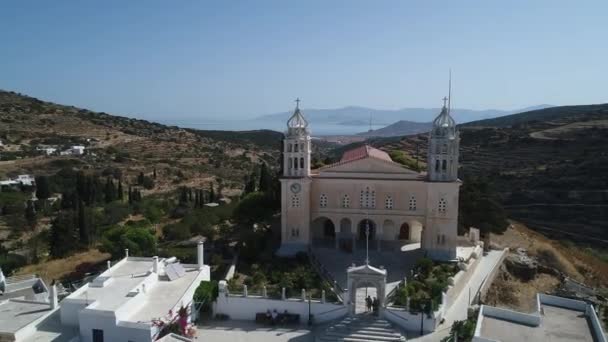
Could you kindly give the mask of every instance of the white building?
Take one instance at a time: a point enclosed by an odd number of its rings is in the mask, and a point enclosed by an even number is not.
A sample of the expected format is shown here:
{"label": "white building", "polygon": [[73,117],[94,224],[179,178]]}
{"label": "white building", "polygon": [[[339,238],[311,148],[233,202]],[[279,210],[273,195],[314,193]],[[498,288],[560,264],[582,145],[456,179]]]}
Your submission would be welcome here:
{"label": "white building", "polygon": [[53,147],[39,146],[38,148],[37,146],[37,150],[42,152],[46,154],[45,155],[49,156],[54,154],[57,152],[57,148]]}
{"label": "white building", "polygon": [[76,146],[72,146],[70,150],[71,150],[72,155],[83,155],[85,150],[85,147],[81,145],[74,145]]}
{"label": "white building", "polygon": [[535,341],[570,342],[574,341],[607,342],[606,337],[602,329],[600,320],[593,306],[583,301],[538,293],[536,299],[536,311],[529,313],[520,312],[507,309],[482,305],[479,312],[473,342],[504,342]]}
{"label": "white building", "polygon": [[0,268],[0,341],[24,341],[29,339],[36,333],[37,325],[52,315],[57,309],[57,291],[55,285],[48,289],[45,283],[38,277],[31,275],[5,278]]}
{"label": "white building", "polygon": [[428,162],[428,172],[413,171],[393,161],[386,152],[368,146],[364,146],[345,152],[338,163],[310,170],[311,140],[308,123],[297,105],[289,121],[283,147],[282,206],[282,243],[278,255],[292,255],[316,244],[351,250],[365,245],[366,231],[369,231],[370,246],[380,249],[391,249],[398,248],[405,243],[419,243],[429,256],[436,259],[451,260],[456,259],[459,186],[462,182],[457,178],[459,145],[459,133],[446,105],[447,97],[441,112],[434,121],[429,137]]}
{"label": "white building", "polygon": [[161,318],[173,319],[181,307],[190,308],[195,290],[203,280],[210,281],[210,267],[203,264],[203,244],[198,244],[198,264],[194,265],[179,264],[174,257],[169,259],[129,257],[127,252],[127,256],[110,267],[91,282],[71,294],[61,302],[60,315],[62,325],[78,328],[81,342],[125,341],[140,342],[153,341],[159,332],[153,321]]}

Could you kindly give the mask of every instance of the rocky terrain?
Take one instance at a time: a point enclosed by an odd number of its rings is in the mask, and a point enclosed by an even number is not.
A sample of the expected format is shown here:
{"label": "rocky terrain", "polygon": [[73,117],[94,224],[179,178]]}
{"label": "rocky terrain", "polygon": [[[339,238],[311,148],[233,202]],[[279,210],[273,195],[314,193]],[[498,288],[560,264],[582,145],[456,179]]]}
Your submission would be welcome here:
{"label": "rocky terrain", "polygon": [[[228,132],[214,131],[200,131],[170,127],[155,123],[46,102],[17,93],[0,91],[0,139],[3,145],[0,149],[0,178],[10,177],[20,173],[51,174],[66,166],[75,166],[86,169],[95,170],[115,168],[120,170],[126,178],[135,177],[139,172],[150,173],[154,170],[170,177],[163,177],[170,181],[157,186],[154,191],[163,191],[173,189],[181,184],[188,185],[193,182],[217,182],[217,178],[223,180],[226,191],[232,188],[241,188],[244,176],[251,172],[252,166],[262,160],[276,166],[279,155],[281,133],[270,131]],[[72,145],[85,145],[87,152],[84,156],[46,156],[36,149],[42,146],[52,146],[62,150]]]}

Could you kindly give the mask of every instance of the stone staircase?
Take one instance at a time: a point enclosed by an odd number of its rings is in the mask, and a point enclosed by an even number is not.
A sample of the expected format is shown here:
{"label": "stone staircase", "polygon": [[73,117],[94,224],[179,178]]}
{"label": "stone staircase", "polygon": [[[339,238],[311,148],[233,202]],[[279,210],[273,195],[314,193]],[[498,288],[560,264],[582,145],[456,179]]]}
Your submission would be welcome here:
{"label": "stone staircase", "polygon": [[340,321],[328,327],[321,335],[316,338],[316,342],[344,341],[347,342],[379,341],[385,342],[398,341],[405,341],[405,337],[386,320],[377,318],[370,314],[362,314],[351,317],[346,317]]}

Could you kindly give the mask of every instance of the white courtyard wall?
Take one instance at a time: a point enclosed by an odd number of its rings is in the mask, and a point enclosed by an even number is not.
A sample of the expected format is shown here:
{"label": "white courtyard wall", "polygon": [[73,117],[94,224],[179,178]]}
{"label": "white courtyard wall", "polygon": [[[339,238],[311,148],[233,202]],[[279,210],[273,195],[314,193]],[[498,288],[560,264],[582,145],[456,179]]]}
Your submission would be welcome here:
{"label": "white courtyard wall", "polygon": [[591,328],[597,340],[597,342],[607,342],[607,340],[606,336],[603,331],[601,323],[597,314],[593,306],[592,305],[588,305],[586,310],[586,314],[589,319],[591,323]]}
{"label": "white courtyard wall", "polygon": [[479,290],[479,295],[483,298],[489,289],[500,270],[500,267],[504,261],[508,254],[509,250],[510,249],[507,248],[503,249],[502,254],[500,257],[493,270],[488,274]]}
{"label": "white courtyard wall", "polygon": [[[214,304],[214,314],[227,314],[231,319],[240,320],[254,321],[257,313],[263,313],[269,310],[277,310],[277,312],[282,313],[286,310],[290,313],[300,315],[300,323],[306,323],[308,319],[309,302],[296,299],[278,300],[253,296],[225,296],[220,294]],[[311,307],[311,311],[314,316],[314,320],[315,324],[327,322],[343,317],[347,314],[347,308],[343,304],[323,303],[313,300]]]}
{"label": "white courtyard wall", "polygon": [[[452,286],[449,286],[446,292],[445,301],[442,303],[446,306],[446,310],[450,308],[454,301],[460,294],[467,285],[478,266],[482,257],[483,249],[477,245],[471,257],[466,264],[466,270],[462,270],[457,273],[453,278],[454,282]],[[499,263],[496,267],[497,268],[501,267]],[[473,292],[471,295],[472,296],[476,295]],[[473,297],[469,298],[473,300]]]}
{"label": "white courtyard wall", "polygon": [[523,324],[531,326],[539,326],[541,322],[541,315],[537,312],[534,314],[528,314],[506,309],[487,306],[483,305],[481,309],[483,311],[483,315],[495,318]]}
{"label": "white courtyard wall", "polygon": [[580,311],[586,311],[588,306],[586,302],[562,297],[555,296],[539,293],[538,298],[541,304],[546,304],[570,309]]}
{"label": "white courtyard wall", "polygon": [[383,310],[383,315],[385,319],[407,331],[420,331],[422,317],[424,317],[423,328],[423,333],[429,333],[434,331],[438,323],[438,319],[434,315],[430,317],[426,314],[412,313],[405,309],[393,307],[388,307]]}
{"label": "white courtyard wall", "polygon": [[152,330],[150,324],[138,323],[133,323],[121,322],[119,326],[116,317],[112,311],[103,311],[86,309],[81,311],[79,316],[80,326],[80,337],[82,342],[92,342],[92,333],[93,329],[103,330],[104,338],[105,341],[120,341],[149,342],[152,338]]}

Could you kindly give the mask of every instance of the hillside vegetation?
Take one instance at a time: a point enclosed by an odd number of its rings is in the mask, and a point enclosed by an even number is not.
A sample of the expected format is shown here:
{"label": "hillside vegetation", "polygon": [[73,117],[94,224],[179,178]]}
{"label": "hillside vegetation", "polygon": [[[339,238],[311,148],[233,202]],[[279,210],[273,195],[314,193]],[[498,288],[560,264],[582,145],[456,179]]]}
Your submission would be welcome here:
{"label": "hillside vegetation", "polygon": [[[553,238],[574,241],[602,249],[608,245],[608,104],[595,105],[554,107],[492,119],[473,122],[460,126],[461,138],[461,180],[471,176],[485,179],[497,194],[499,203],[505,208],[509,217],[517,219]],[[372,138],[369,143],[386,151],[403,150],[414,158],[426,159],[427,133],[399,138]]]}

